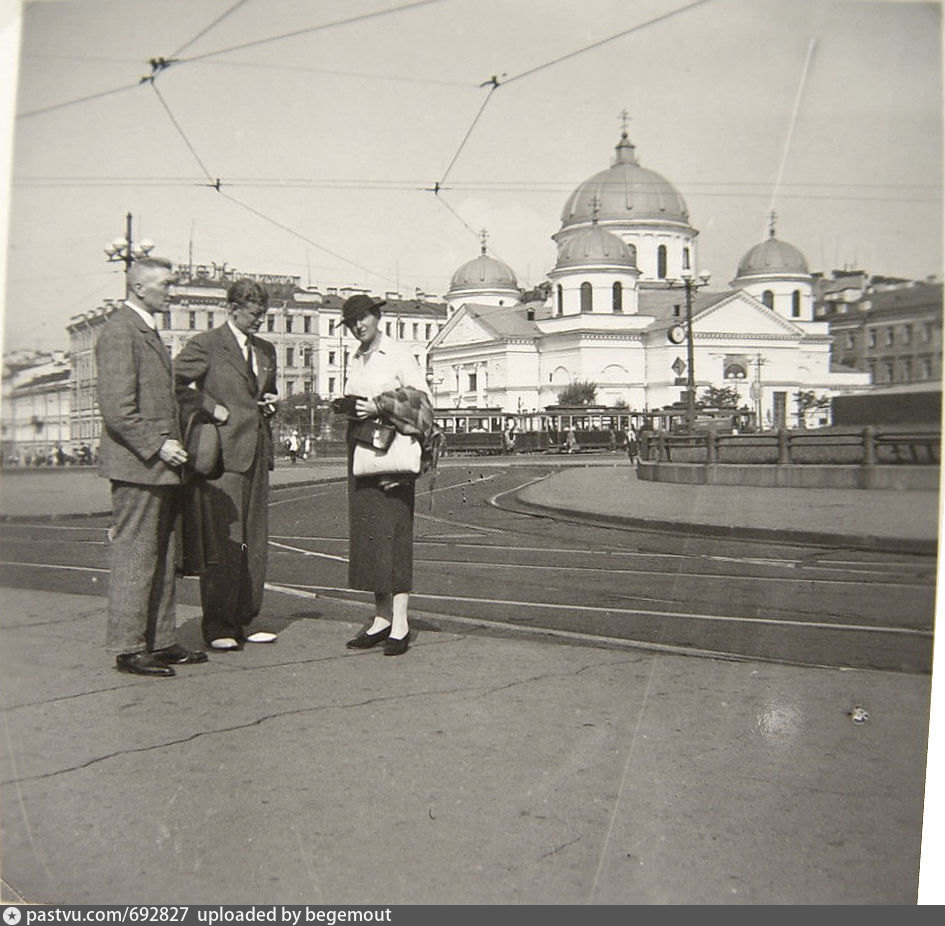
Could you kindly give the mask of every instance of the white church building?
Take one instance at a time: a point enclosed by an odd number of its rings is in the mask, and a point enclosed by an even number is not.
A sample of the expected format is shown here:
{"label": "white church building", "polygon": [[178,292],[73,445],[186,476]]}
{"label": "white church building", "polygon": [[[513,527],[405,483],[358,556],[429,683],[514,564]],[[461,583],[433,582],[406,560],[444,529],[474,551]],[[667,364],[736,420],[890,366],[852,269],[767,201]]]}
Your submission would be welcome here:
{"label": "white church building", "polygon": [[581,184],[564,203],[559,230],[552,237],[557,245],[557,261],[547,275],[551,290],[545,301],[524,303],[514,271],[485,251],[455,271],[446,297],[448,321],[428,347],[428,375],[437,408],[490,407],[507,412],[536,411],[558,402],[558,393],[571,383],[591,381],[597,385],[597,404],[625,404],[635,411],[661,408],[684,399],[688,369],[685,277],[691,278],[694,383],[697,395],[707,386],[737,386],[741,403],[757,410],[763,426],[792,426],[798,423],[793,393],[806,389],[825,396],[867,388],[870,375],[845,368],[831,368],[828,324],[814,319],[813,281],[802,252],[775,237],[773,219],[769,237],[745,253],[727,290],[712,292],[695,278],[697,230],[691,225],[684,199],[667,179],[641,165],[624,130],[612,165]]}

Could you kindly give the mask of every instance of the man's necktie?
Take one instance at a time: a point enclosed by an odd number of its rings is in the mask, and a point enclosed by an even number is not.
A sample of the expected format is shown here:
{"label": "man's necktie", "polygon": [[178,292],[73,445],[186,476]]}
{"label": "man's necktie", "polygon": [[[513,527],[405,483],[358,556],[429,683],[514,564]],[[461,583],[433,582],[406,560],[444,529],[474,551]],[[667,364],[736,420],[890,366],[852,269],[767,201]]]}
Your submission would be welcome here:
{"label": "man's necktie", "polygon": [[258,383],[254,367],[252,343],[248,337],[246,344],[247,350],[246,361],[247,359],[247,370],[248,378],[251,390],[254,395],[258,392]]}

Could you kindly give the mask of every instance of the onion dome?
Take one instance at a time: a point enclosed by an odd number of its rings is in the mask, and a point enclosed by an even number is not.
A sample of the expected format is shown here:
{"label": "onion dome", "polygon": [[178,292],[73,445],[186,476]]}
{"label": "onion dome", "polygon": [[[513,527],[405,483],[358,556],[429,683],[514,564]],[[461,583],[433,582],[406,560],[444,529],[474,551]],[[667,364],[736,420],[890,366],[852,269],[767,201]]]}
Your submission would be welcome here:
{"label": "onion dome", "polygon": [[630,220],[657,220],[688,224],[688,210],[684,200],[672,184],[661,175],[640,165],[633,145],[624,130],[616,147],[616,157],[611,167],[594,175],[579,186],[567,200],[561,214],[562,228],[590,221],[597,205],[598,219],[602,222],[626,222]]}
{"label": "onion dome", "polygon": [[449,290],[492,289],[498,288],[518,291],[518,285],[516,277],[510,267],[503,262],[487,255],[484,243],[480,256],[462,265],[452,276]]}
{"label": "onion dome", "polygon": [[617,236],[600,227],[595,221],[590,227],[582,229],[569,236],[559,244],[555,270],[573,266],[599,265],[612,267],[619,266],[636,270],[636,250],[634,246],[626,243]]}
{"label": "onion dome", "polygon": [[738,263],[737,277],[764,275],[798,274],[809,275],[809,271],[806,258],[795,246],[775,238],[773,228],[769,238],[751,248]]}

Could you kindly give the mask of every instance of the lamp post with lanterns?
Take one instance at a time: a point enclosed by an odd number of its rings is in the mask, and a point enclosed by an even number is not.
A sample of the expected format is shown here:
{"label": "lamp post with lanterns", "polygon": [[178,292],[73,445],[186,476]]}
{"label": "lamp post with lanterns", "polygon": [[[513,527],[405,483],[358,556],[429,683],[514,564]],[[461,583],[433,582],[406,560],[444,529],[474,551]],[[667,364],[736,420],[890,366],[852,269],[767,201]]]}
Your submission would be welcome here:
{"label": "lamp post with lanterns", "polygon": [[[692,433],[695,419],[695,400],[694,347],[692,321],[694,291],[708,284],[711,274],[704,270],[698,274],[698,282],[694,279],[692,271],[685,267],[681,272],[681,282],[685,291],[685,302],[686,308],[685,327],[674,325],[668,332],[669,341],[678,345],[685,338],[687,345],[686,398],[686,420],[687,432]],[[669,280],[669,286],[677,286],[679,281]]]}
{"label": "lamp post with lanterns", "polygon": [[105,250],[108,262],[124,262],[126,277],[129,268],[135,261],[148,256],[156,245],[148,239],[143,239],[135,245],[132,236],[132,215],[129,211],[126,216],[126,230],[124,238],[116,238]]}

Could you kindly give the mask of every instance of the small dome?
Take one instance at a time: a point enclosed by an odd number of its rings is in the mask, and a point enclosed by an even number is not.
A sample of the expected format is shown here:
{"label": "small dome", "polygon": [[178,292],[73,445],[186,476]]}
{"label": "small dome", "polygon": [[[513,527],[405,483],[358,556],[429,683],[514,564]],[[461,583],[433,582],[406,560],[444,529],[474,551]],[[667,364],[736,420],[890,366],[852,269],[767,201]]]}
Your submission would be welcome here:
{"label": "small dome", "polygon": [[480,256],[462,265],[452,276],[449,291],[484,288],[485,289],[500,288],[518,290],[518,284],[515,274],[505,263],[489,256],[483,252]]}
{"label": "small dome", "polygon": [[584,266],[589,264],[620,265],[630,268],[636,269],[636,248],[626,243],[616,235],[605,230],[595,223],[570,235],[559,243],[556,270],[571,266]]}
{"label": "small dome", "polygon": [[594,175],[579,186],[567,200],[561,214],[562,228],[590,221],[595,213],[601,222],[640,220],[658,220],[688,223],[688,211],[685,201],[672,184],[657,172],[640,167],[634,148],[625,131],[616,147],[616,158],[611,167]]}
{"label": "small dome", "polygon": [[772,234],[768,239],[752,247],[738,264],[737,277],[765,274],[799,274],[810,275],[806,259],[797,248],[776,238]]}

